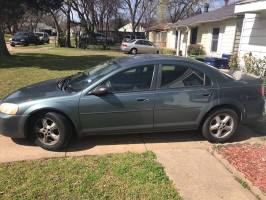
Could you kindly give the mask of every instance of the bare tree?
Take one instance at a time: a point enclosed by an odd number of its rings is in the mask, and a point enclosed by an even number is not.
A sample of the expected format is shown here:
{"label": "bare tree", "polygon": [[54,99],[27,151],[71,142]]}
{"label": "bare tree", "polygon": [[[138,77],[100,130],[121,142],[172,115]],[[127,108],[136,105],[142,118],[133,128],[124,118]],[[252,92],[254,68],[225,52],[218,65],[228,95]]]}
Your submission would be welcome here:
{"label": "bare tree", "polygon": [[202,4],[203,0],[168,0],[168,2],[166,2],[168,5],[168,14],[169,12],[171,22],[173,22],[173,23],[191,16],[196,14],[197,13],[201,6],[201,2]]}
{"label": "bare tree", "polygon": [[144,16],[147,12],[152,10],[156,8],[157,6],[154,2],[153,0],[123,0],[124,4],[124,9],[128,10],[130,18],[130,20],[132,24],[132,29],[133,35],[135,34],[136,30]]}

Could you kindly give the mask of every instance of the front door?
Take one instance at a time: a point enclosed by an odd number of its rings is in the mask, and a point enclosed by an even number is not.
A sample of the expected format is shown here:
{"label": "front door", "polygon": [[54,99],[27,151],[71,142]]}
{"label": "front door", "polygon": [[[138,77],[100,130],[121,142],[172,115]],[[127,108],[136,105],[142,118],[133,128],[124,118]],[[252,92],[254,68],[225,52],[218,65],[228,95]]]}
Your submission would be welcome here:
{"label": "front door", "polygon": [[153,120],[154,98],[155,93],[152,87],[153,83],[154,69],[154,65],[149,65],[145,66],[140,66],[128,69],[117,74],[102,83],[99,87],[103,85],[107,87],[109,92],[107,95],[103,96],[86,95],[81,98],[80,103],[80,117],[82,132],[86,134],[94,134],[98,132],[118,133],[121,131],[135,131],[153,128]]}
{"label": "front door", "polygon": [[199,121],[199,117],[203,110],[207,108],[214,97],[215,93],[211,86],[211,81],[205,74],[191,68],[185,64],[163,64],[160,68],[160,79],[157,91],[156,92],[156,97],[154,117],[154,124],[155,128],[173,128],[174,130],[179,129],[192,129],[197,128]]}

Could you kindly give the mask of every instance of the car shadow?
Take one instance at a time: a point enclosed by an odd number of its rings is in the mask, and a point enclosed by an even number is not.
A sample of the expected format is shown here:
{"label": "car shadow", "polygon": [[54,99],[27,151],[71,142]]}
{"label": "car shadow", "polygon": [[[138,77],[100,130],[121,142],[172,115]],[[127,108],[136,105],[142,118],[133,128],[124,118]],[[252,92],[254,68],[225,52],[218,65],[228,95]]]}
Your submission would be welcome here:
{"label": "car shadow", "polygon": [[[73,138],[68,147],[60,152],[64,151],[71,152],[77,152],[91,149],[98,146],[119,145],[145,144],[166,144],[171,145],[171,143],[182,144],[188,143],[187,147],[192,144],[198,144],[204,142],[208,143],[208,141],[202,136],[200,131],[177,131],[179,132],[151,133],[134,134],[114,135],[100,135],[88,136],[80,138]],[[239,142],[247,142],[251,139],[256,138],[266,138],[266,130],[263,134],[255,132],[253,129],[248,128],[245,126],[240,126],[237,132],[233,138],[229,140],[226,144],[229,144]],[[15,143],[20,145],[27,146],[35,146],[34,143],[25,139],[12,139]]]}
{"label": "car shadow", "polygon": [[[73,141],[72,141],[67,149],[67,152],[75,152],[79,151],[88,150],[97,146],[111,145],[142,144],[160,144],[165,143],[169,144],[174,143],[189,143],[200,143],[204,142],[208,143],[204,137],[202,136],[200,131],[177,131],[179,132],[156,133],[135,134],[125,135],[109,135],[99,136],[101,135],[93,136],[89,136],[81,138],[77,138]],[[238,130],[234,137],[225,144],[228,144],[238,142],[244,142],[255,137],[261,137],[264,135],[259,135],[252,130],[244,126],[240,126]]]}

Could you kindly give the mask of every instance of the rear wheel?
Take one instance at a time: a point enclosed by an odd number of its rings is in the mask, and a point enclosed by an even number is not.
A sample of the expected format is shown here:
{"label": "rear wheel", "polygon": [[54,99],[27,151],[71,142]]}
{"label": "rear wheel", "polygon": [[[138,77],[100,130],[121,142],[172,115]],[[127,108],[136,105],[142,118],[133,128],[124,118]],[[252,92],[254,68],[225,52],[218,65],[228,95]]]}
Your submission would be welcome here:
{"label": "rear wheel", "polygon": [[32,134],[36,144],[41,147],[47,150],[55,151],[60,150],[67,146],[70,140],[73,130],[71,124],[67,118],[59,113],[50,112],[48,113],[42,114],[36,117],[33,122],[31,127],[32,129]]}
{"label": "rear wheel", "polygon": [[219,143],[220,142],[224,142],[230,139],[235,133],[238,127],[239,122],[239,118],[237,114],[234,110],[224,108],[226,109],[222,109],[216,110],[210,113],[206,119],[203,124],[202,129],[203,136],[211,142]]}
{"label": "rear wheel", "polygon": [[138,52],[136,48],[132,48],[134,49],[131,49],[130,53],[134,55],[136,55]]}

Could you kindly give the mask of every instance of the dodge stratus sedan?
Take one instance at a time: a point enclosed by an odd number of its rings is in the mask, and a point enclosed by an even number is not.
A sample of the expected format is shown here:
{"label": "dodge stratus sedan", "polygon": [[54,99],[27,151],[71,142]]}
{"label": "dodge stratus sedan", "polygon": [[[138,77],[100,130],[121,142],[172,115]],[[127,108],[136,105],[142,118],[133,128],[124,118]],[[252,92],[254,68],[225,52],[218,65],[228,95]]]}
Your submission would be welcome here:
{"label": "dodge stratus sedan", "polygon": [[143,55],[131,57],[125,57],[110,61],[86,71],[61,79],[46,81],[22,88],[3,99],[0,103],[0,133],[12,138],[24,138],[33,139],[41,147],[48,150],[59,150],[68,144],[71,140],[71,136],[75,135],[79,136],[92,135],[140,133],[155,132],[165,132],[181,130],[196,130],[201,129],[203,136],[212,142],[224,142],[233,136],[237,129],[239,123],[258,118],[262,115],[264,106],[264,89],[260,80],[250,76],[244,76],[238,80],[212,67],[197,61],[172,56],[152,55]]}

